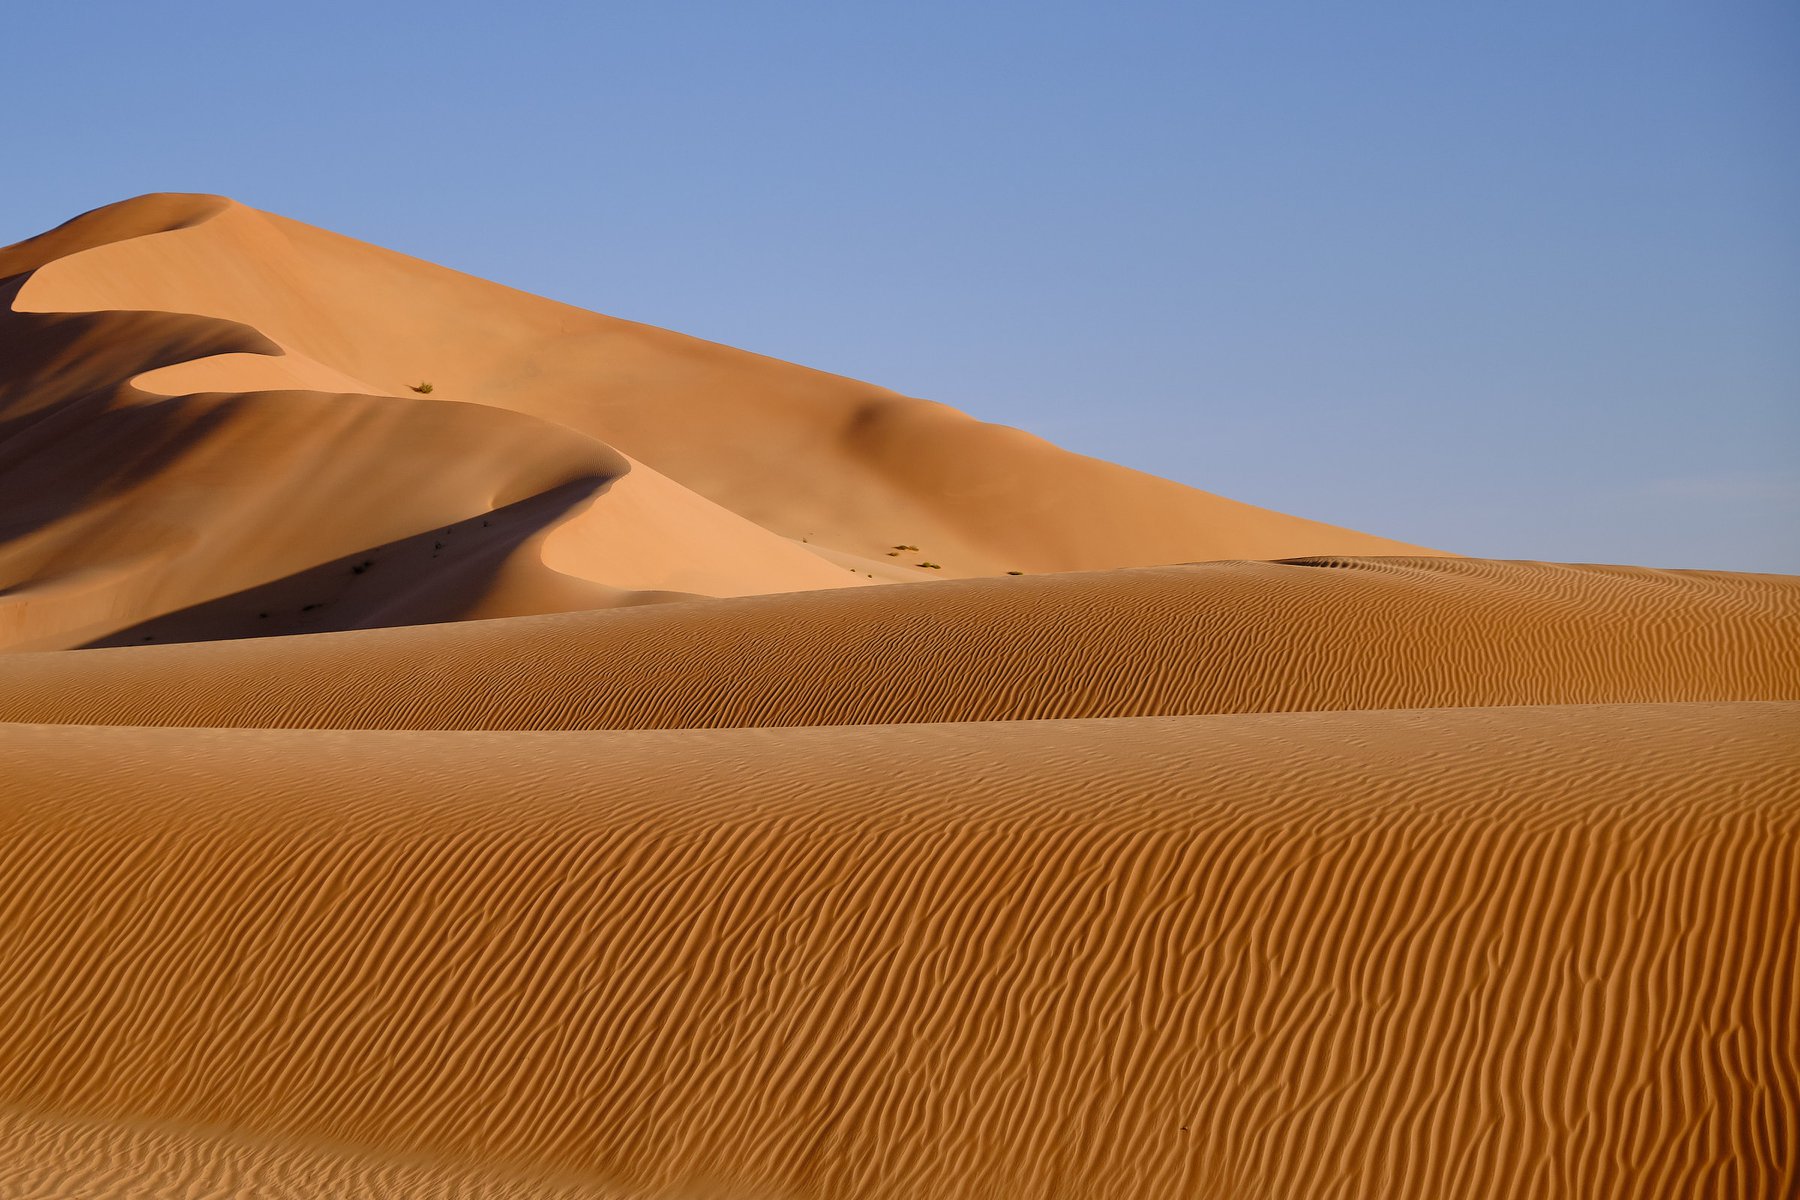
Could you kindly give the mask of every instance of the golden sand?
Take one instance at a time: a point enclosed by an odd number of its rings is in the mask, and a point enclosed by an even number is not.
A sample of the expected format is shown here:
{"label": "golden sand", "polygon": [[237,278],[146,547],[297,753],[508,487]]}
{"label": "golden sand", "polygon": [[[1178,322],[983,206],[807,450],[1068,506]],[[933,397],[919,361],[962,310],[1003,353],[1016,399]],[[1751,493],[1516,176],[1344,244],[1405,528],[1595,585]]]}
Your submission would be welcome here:
{"label": "golden sand", "polygon": [[0,253],[0,727],[0,1197],[926,1198],[1795,1196],[1800,1171],[1800,578],[1457,558],[1236,503],[1110,465],[881,389],[534,298],[212,197],[152,196],[108,208]]}

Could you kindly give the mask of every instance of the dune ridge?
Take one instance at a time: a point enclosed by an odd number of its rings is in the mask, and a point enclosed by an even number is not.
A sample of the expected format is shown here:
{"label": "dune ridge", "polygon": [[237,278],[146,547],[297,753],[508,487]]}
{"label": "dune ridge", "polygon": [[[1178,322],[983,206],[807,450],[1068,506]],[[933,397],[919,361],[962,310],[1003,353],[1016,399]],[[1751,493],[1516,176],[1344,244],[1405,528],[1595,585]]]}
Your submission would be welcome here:
{"label": "dune ridge", "polygon": [[99,724],[446,729],[659,728],[899,723],[1423,707],[1800,699],[1800,581],[1790,577],[1436,558],[1232,563],[765,597],[433,627],[53,655],[0,655],[0,720]]}
{"label": "dune ridge", "polygon": [[215,197],[155,194],[101,209],[0,252],[0,511],[15,514],[0,568],[0,648],[55,649],[87,644],[136,623],[261,587],[281,592],[307,571],[494,513],[532,484],[540,496],[584,477],[603,481],[503,554],[474,562],[449,543],[438,558],[360,580],[369,603],[327,602],[260,630],[193,628],[184,637],[291,633],[639,604],[679,594],[740,595],[1028,571],[1068,571],[1208,558],[1415,551],[1415,547],[1256,508],[1057,449],[1038,439],[883,389],[531,296]]}
{"label": "dune ridge", "polygon": [[[111,311],[39,314],[22,311],[17,298],[67,257],[13,276],[3,287],[10,304],[0,323],[0,648],[75,646],[151,617],[235,595],[285,593],[310,572],[336,562],[379,565],[395,542],[427,538],[435,552],[361,580],[355,596],[314,597],[309,608],[251,603],[267,625],[194,630],[200,638],[504,615],[646,602],[689,590],[737,592],[847,586],[866,579],[712,505],[594,439],[525,414],[480,404],[400,394],[329,393],[292,386],[357,383],[301,357],[241,322],[185,313]],[[212,363],[241,360],[278,365],[259,391],[158,395],[139,386],[168,375]],[[115,222],[92,220],[117,239],[84,249],[74,234],[50,240],[77,259],[98,249],[201,225],[229,206],[164,212],[145,229],[133,205]],[[496,528],[468,553],[468,537],[439,545],[436,530]],[[0,253],[0,272],[36,262],[47,254]],[[603,530],[586,528],[596,501],[608,510]]]}

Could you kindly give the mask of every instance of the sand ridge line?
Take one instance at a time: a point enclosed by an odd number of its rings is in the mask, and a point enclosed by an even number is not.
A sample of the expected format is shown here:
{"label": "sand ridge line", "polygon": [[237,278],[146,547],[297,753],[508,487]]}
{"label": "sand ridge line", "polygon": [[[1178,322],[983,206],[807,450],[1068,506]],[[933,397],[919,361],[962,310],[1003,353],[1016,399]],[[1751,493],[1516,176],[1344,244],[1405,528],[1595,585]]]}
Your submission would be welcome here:
{"label": "sand ridge line", "polygon": [[746,598],[461,624],[62,655],[0,655],[0,719],[94,724],[451,729],[678,728],[918,723],[1251,712],[1800,698],[1800,578],[1438,558],[1361,559],[1339,569],[1243,562]]}

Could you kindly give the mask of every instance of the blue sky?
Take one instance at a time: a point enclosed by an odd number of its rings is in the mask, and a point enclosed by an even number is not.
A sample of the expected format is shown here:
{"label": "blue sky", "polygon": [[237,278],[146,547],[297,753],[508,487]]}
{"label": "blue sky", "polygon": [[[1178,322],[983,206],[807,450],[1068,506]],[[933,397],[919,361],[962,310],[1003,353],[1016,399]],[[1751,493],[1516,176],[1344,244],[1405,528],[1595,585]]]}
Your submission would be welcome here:
{"label": "blue sky", "polygon": [[29,235],[85,209],[149,190],[211,191],[542,294],[935,398],[1080,450],[1260,504],[1474,555],[1800,572],[1800,7],[1787,0],[1440,3],[793,3],[249,5],[234,3],[9,5],[0,242]]}

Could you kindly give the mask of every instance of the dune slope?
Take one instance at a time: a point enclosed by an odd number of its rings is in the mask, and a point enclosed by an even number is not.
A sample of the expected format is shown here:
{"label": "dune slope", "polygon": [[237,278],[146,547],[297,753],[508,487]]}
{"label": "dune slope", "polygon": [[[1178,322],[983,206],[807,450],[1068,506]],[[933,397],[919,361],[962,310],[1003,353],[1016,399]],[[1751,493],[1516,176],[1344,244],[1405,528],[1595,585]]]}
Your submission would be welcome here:
{"label": "dune slope", "polygon": [[0,720],[104,724],[447,729],[672,728],[1034,719],[1311,710],[1800,698],[1800,578],[1432,558],[1237,563],[802,594],[341,635],[0,657]]}
{"label": "dune slope", "polygon": [[[1237,503],[1057,449],[1034,437],[864,384],[540,299],[214,197],[155,194],[96,211],[0,253],[0,649],[86,645],[154,617],[187,610],[183,639],[290,633],[631,604],[669,594],[740,595],[1030,570],[1062,571],[1229,557],[1410,552],[1413,547]],[[586,494],[543,503],[530,534],[472,557],[453,541],[438,554],[358,582],[362,600],[321,600],[300,620],[272,614],[254,629],[213,624],[195,609],[228,596],[285,599],[295,577],[366,557],[586,479]]]}
{"label": "dune slope", "polygon": [[1800,706],[1743,704],[1290,715],[768,731],[494,734],[0,728],[14,776],[0,889],[10,951],[0,969],[0,1054],[12,1065],[0,1100],[19,1111],[167,1121],[584,1175],[596,1186],[680,1195],[1092,1196],[1792,1194],[1799,1141],[1791,924],[1800,885]]}

